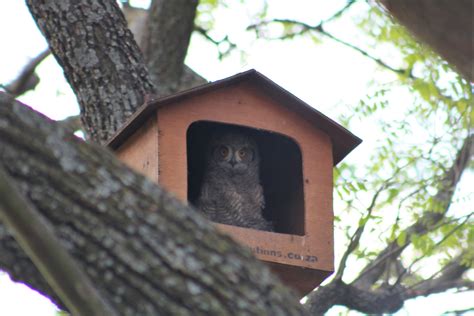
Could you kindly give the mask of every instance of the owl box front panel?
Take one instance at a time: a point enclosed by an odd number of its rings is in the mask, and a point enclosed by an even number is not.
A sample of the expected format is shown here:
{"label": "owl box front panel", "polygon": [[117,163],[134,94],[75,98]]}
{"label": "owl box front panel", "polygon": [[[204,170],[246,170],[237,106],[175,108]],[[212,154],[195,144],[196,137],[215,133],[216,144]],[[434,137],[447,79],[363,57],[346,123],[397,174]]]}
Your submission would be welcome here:
{"label": "owl box front panel", "polygon": [[[245,81],[239,84],[218,89],[159,108],[157,112],[158,139],[159,183],[181,199],[204,208],[207,216],[219,223],[219,227],[239,241],[249,246],[261,260],[329,271],[333,271],[332,158],[332,149],[329,137],[303,118]],[[235,177],[231,175],[231,167],[240,168],[247,171]],[[223,208],[239,212],[217,215],[218,210]],[[225,127],[221,136],[211,133],[217,127]],[[281,204],[289,204],[289,209],[282,211]],[[286,213],[272,218],[272,211],[278,213]],[[283,161],[280,165],[271,161]],[[190,154],[190,150],[201,154]],[[287,186],[274,183],[284,182]]]}

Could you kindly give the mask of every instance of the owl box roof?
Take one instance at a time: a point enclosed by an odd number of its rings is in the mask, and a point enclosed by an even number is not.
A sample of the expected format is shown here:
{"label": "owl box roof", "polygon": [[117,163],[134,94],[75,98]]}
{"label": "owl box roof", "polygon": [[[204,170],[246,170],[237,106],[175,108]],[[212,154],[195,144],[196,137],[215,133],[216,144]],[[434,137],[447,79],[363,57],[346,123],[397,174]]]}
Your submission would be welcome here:
{"label": "owl box roof", "polygon": [[158,109],[165,106],[173,106],[176,102],[219,89],[228,87],[246,81],[260,90],[279,104],[298,114],[303,119],[308,121],[313,125],[327,134],[330,138],[333,144],[333,150],[334,166],[346,156],[357,146],[362,142],[362,140],[337,123],[298,98],[271,80],[255,70],[252,69],[227,78],[206,84],[165,97],[150,100],[138,109],[107,143],[108,148],[116,149],[122,144]]}

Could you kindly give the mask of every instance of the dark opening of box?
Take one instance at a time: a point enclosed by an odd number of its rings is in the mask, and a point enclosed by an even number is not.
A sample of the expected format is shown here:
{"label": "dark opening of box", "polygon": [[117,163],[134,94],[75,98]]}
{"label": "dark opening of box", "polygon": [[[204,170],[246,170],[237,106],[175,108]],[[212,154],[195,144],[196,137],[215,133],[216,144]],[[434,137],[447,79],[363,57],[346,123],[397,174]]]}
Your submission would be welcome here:
{"label": "dark opening of box", "polygon": [[[301,151],[296,142],[290,138],[277,133],[239,126],[243,130],[256,140],[260,155],[260,180],[264,191],[265,201],[264,217],[273,222],[275,232],[298,235],[304,235],[304,200]],[[204,172],[206,152],[211,135],[224,126],[235,126],[226,124],[204,121],[199,121],[191,124],[187,131],[188,191],[188,199],[191,204],[195,204],[200,192],[200,188]]]}

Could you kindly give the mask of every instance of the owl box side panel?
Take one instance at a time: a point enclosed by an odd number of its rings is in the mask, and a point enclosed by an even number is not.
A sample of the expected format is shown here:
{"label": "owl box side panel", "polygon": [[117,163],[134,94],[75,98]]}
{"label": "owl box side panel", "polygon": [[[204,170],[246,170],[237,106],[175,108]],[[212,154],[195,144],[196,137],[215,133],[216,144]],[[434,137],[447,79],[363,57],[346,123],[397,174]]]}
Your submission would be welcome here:
{"label": "owl box side panel", "polygon": [[138,129],[116,150],[116,154],[120,160],[136,171],[144,175],[156,183],[158,183],[158,133],[157,122],[155,116],[152,116]]}

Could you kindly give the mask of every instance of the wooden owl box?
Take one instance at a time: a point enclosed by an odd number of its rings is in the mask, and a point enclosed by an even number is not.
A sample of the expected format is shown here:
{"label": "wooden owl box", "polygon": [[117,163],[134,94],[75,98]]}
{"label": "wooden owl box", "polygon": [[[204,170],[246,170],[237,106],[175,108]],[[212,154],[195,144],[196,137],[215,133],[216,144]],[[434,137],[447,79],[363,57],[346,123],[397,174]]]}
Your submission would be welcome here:
{"label": "wooden owl box", "polygon": [[276,272],[280,279],[303,295],[312,290],[334,271],[333,220],[332,198],[333,186],[333,167],[362,141],[341,126],[285,90],[255,70],[250,70],[231,77],[195,88],[167,97],[150,101],[137,111],[121,130],[107,144],[116,152],[119,158],[136,170],[144,174],[181,199],[194,205],[199,195],[206,164],[206,151],[212,134],[227,125],[238,126],[254,139],[258,147],[260,164],[259,173],[265,201],[262,216],[274,225],[273,232],[222,224],[216,224],[220,229],[251,249],[258,258],[266,263]]}

